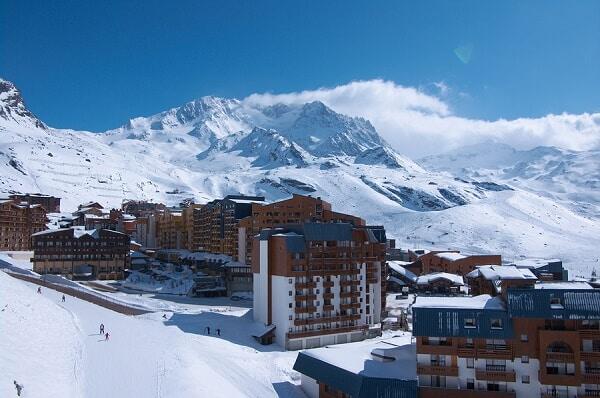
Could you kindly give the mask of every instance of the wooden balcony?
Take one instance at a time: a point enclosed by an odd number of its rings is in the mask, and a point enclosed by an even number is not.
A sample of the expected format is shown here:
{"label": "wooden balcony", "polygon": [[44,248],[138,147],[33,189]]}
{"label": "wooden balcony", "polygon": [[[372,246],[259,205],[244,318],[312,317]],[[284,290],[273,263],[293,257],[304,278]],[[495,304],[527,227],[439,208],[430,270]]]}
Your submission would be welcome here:
{"label": "wooden balcony", "polygon": [[326,288],[330,288],[334,286],[334,282],[332,281],[323,281],[323,287]]}
{"label": "wooden balcony", "polygon": [[546,374],[545,368],[539,371],[539,380],[541,384],[551,385],[572,386],[580,386],[582,383],[581,378],[575,375],[557,374]]}
{"label": "wooden balcony", "polygon": [[600,329],[580,329],[579,332],[581,338],[584,339],[592,340],[596,339],[600,339]]}
{"label": "wooden balcony", "polygon": [[600,384],[600,373],[587,373],[587,372],[582,374],[582,379],[584,384]]}
{"label": "wooden balcony", "polygon": [[457,348],[450,344],[445,345],[439,344],[440,345],[426,344],[422,344],[417,346],[418,354],[449,355],[456,355]]}
{"label": "wooden balcony", "polygon": [[306,307],[295,307],[295,313],[315,313],[317,309],[313,306],[310,306]]}
{"label": "wooden balcony", "polygon": [[344,280],[346,281],[341,281],[340,284],[342,286],[356,286],[360,285],[360,281],[358,280]]}
{"label": "wooden balcony", "polygon": [[516,396],[515,392],[501,391],[473,390],[463,389],[456,389],[432,387],[419,387],[419,398],[441,398],[439,397],[448,398],[515,398]]}
{"label": "wooden balcony", "polygon": [[340,295],[341,298],[354,297],[358,297],[360,296],[360,292],[358,291],[351,291],[349,292],[341,292]]}
{"label": "wooden balcony", "polygon": [[323,298],[326,299],[333,299],[334,297],[334,293],[323,293]]}
{"label": "wooden balcony", "polygon": [[420,375],[430,375],[445,376],[449,376],[458,377],[458,367],[456,366],[427,365],[417,365],[417,373]]}
{"label": "wooden balcony", "polygon": [[587,361],[600,361],[600,351],[590,351],[592,352],[585,351],[581,351],[580,354],[582,360]]}
{"label": "wooden balcony", "polygon": [[513,359],[513,353],[512,346],[508,345],[502,346],[486,346],[478,347],[476,354],[478,358],[499,359]]}
{"label": "wooden balcony", "polygon": [[362,331],[366,330],[369,326],[365,325],[363,326],[355,326],[335,328],[324,329],[316,330],[311,330],[299,332],[288,332],[286,335],[288,339],[302,338],[333,334],[344,333],[348,333]]}
{"label": "wooden balcony", "polygon": [[516,382],[516,377],[515,372],[511,370],[482,370],[476,369],[476,379],[479,380],[491,381],[510,382]]}
{"label": "wooden balcony", "polygon": [[359,309],[361,305],[360,303],[356,302],[354,303],[340,304],[340,308],[341,310],[345,310],[354,308]]}
{"label": "wooden balcony", "polygon": [[575,357],[574,353],[554,352],[547,352],[546,355],[546,361],[554,362],[569,363],[574,363],[575,361]]}
{"label": "wooden balcony", "polygon": [[461,346],[457,348],[457,356],[465,358],[475,358],[476,356],[476,351],[475,347],[471,347]]}
{"label": "wooden balcony", "polygon": [[332,305],[323,305],[323,311],[332,311],[334,310],[334,306]]}
{"label": "wooden balcony", "polygon": [[307,319],[294,319],[294,325],[297,326],[316,324],[333,323],[347,321],[359,320],[361,317],[359,313],[355,315],[334,316],[328,317],[325,316],[321,317],[315,317]]}
{"label": "wooden balcony", "polygon": [[314,294],[309,294],[305,295],[296,295],[295,298],[296,301],[309,301],[316,300],[316,295]]}

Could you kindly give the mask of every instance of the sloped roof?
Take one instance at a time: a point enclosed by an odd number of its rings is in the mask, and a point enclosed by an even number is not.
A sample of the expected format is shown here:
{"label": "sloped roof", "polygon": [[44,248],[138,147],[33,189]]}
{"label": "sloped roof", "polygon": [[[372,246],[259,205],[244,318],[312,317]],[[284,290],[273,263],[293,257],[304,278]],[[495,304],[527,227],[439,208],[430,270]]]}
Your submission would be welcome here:
{"label": "sloped roof", "polygon": [[475,267],[477,268],[466,275],[469,278],[473,278],[482,277],[487,280],[493,281],[502,280],[537,280],[537,278],[528,268],[521,268],[511,265],[504,266],[502,265],[486,265]]}
{"label": "sloped roof", "polygon": [[454,274],[443,272],[437,272],[418,276],[416,281],[417,285],[427,285],[432,283],[441,279],[446,280],[457,286],[463,286],[464,282],[462,276]]}

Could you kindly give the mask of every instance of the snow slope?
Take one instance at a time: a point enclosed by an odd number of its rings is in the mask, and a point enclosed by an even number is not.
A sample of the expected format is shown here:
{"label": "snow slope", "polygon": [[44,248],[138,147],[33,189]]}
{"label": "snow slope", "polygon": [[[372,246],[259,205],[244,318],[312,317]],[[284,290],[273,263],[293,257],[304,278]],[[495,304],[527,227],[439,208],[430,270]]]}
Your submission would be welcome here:
{"label": "snow slope", "polygon": [[81,397],[84,390],[82,367],[84,361],[83,342],[83,334],[77,319],[67,310],[58,305],[44,294],[39,296],[33,288],[21,283],[4,273],[0,272],[0,340],[0,396],[5,397],[17,396],[12,380],[24,385],[23,397]]}
{"label": "snow slope", "polygon": [[[24,397],[234,397],[263,397],[276,396],[283,391],[288,397],[302,396],[294,383],[298,375],[291,370],[297,353],[277,351],[275,346],[264,347],[255,343],[249,335],[253,324],[249,310],[225,312],[202,311],[191,314],[183,312],[169,313],[166,321],[160,312],[136,317],[125,316],[71,297],[63,304],[60,300],[61,294],[45,288],[40,296],[36,292],[36,286],[12,278],[0,271],[0,285],[2,310],[0,327],[3,331],[0,341],[0,396],[14,396],[13,379],[26,386]],[[106,342],[98,333],[98,325],[102,322],[112,337]],[[202,335],[205,326],[211,326],[213,335]],[[222,337],[214,336],[215,328],[222,328]]]}

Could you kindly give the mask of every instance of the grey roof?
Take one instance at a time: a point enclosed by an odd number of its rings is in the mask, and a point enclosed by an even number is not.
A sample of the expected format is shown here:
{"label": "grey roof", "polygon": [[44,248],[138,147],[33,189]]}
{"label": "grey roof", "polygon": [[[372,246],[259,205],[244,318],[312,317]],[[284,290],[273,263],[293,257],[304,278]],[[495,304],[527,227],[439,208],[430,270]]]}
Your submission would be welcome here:
{"label": "grey roof", "polygon": [[353,225],[349,223],[304,223],[302,226],[304,237],[309,241],[327,241],[331,240],[350,241],[352,240],[352,231]]}

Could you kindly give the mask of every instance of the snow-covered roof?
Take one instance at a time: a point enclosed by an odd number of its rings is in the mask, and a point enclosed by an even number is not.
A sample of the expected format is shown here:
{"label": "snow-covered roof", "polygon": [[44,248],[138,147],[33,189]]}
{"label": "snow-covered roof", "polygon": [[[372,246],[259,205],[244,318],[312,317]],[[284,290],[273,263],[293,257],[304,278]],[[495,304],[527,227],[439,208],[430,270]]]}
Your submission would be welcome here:
{"label": "snow-covered roof", "polygon": [[537,278],[528,268],[519,268],[515,266],[489,265],[482,266],[478,266],[477,268],[466,275],[469,278],[476,278],[481,276],[485,279],[494,281],[499,280],[537,280]]}
{"label": "snow-covered roof", "polygon": [[454,261],[466,258],[468,256],[455,252],[444,252],[440,253],[435,253],[434,256],[450,261]]}
{"label": "snow-covered roof", "polygon": [[561,289],[594,289],[589,283],[580,281],[570,281],[568,282],[544,282],[538,283],[534,285],[535,289],[554,289],[552,290]]}
{"label": "snow-covered roof", "polygon": [[419,285],[428,285],[432,283],[441,279],[447,280],[455,285],[461,286],[465,285],[462,276],[450,273],[442,272],[437,272],[418,276],[415,282]]}
{"label": "snow-covered roof", "polygon": [[[411,336],[407,334],[379,340],[367,340],[359,342],[322,347],[303,351],[304,354],[352,373],[368,377],[408,380],[416,379],[416,354],[415,345],[411,343]],[[376,359],[379,357],[389,359],[384,361]]]}
{"label": "snow-covered roof", "polygon": [[244,204],[259,203],[264,204],[265,202],[264,200],[252,199],[227,199],[229,200],[236,203],[240,204]]}
{"label": "snow-covered roof", "polygon": [[445,296],[441,297],[429,297],[421,296],[417,297],[415,304],[413,304],[412,308],[445,308],[468,309],[484,309],[505,310],[505,303],[498,297],[494,297],[487,295],[472,296],[470,297],[449,297]]}
{"label": "snow-covered roof", "polygon": [[562,261],[559,259],[548,259],[534,258],[525,259],[519,260],[514,262],[514,265],[521,268],[529,268],[534,269],[546,266],[552,263],[558,263]]}
{"label": "snow-covered roof", "polygon": [[414,282],[417,280],[417,276],[413,273],[405,268],[404,266],[412,263],[408,262],[398,261],[387,261],[388,265],[390,269],[399,274],[404,276],[410,280]]}

